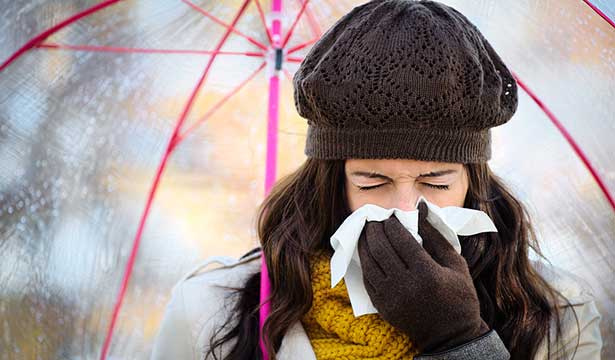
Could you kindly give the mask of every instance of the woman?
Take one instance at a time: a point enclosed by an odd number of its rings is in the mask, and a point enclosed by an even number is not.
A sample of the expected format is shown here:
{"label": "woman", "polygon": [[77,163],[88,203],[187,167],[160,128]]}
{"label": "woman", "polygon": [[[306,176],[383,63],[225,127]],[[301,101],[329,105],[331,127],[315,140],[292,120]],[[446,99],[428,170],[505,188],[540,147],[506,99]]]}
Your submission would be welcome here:
{"label": "woman", "polygon": [[[576,276],[528,257],[529,248],[540,254],[527,212],[499,177],[492,173],[487,163],[491,156],[491,128],[507,122],[517,109],[517,86],[507,67],[474,25],[453,8],[431,1],[383,0],[360,4],[336,22],[312,48],[294,76],[295,104],[300,115],[308,120],[305,162],[294,172],[278,181],[259,209],[258,232],[262,246],[238,259],[212,258],[181,280],[174,289],[152,354],[153,359],[260,359],[258,319],[261,250],[266,260],[272,285],[271,310],[262,333],[269,354],[279,359],[588,359],[599,359],[602,342],[599,327],[600,316],[586,284]],[[461,237],[462,254],[456,253],[427,219],[428,208],[420,204],[418,229],[423,242],[421,247],[393,216],[383,221],[367,221],[358,243],[365,287],[378,313],[354,317],[343,281],[331,289],[329,263],[332,252],[329,238],[351,213],[366,203],[412,211],[420,195],[438,206],[457,206],[485,211],[493,221],[498,231]],[[218,261],[219,268],[205,270],[206,265]]]}

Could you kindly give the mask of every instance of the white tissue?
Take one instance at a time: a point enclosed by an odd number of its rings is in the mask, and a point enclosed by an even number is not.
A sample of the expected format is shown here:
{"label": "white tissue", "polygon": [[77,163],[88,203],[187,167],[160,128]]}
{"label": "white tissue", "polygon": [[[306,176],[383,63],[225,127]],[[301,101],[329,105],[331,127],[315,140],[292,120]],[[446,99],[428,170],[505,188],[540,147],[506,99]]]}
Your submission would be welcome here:
{"label": "white tissue", "polygon": [[330,265],[331,269],[331,285],[332,289],[343,277],[347,288],[354,315],[356,317],[377,312],[370,299],[364,286],[362,272],[357,247],[359,238],[366,221],[383,221],[388,218],[394,213],[401,223],[422,246],[422,239],[418,233],[418,205],[422,200],[427,204],[429,210],[427,219],[453,246],[457,252],[461,254],[461,246],[457,235],[465,236],[485,232],[497,232],[495,225],[486,213],[482,211],[454,206],[449,206],[441,208],[420,196],[413,211],[406,211],[396,208],[388,209],[372,204],[367,204],[354,211],[340,226],[332,236],[330,242],[334,250]]}

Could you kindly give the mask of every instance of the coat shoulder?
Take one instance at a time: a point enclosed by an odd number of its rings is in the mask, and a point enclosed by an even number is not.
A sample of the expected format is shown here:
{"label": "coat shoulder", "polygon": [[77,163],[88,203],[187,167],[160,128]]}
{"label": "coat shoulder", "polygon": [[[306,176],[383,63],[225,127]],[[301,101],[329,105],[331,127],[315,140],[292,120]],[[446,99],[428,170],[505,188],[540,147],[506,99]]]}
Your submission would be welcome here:
{"label": "coat shoulder", "polygon": [[562,294],[567,299],[558,298],[558,305],[569,305],[566,299],[570,301],[570,305],[576,305],[589,302],[594,299],[593,290],[587,281],[581,277],[567,270],[549,263],[542,259],[530,260],[534,268],[551,286]]}
{"label": "coat shoulder", "polygon": [[558,307],[560,315],[560,322],[562,333],[561,342],[556,342],[556,331],[557,325],[553,318],[550,327],[550,346],[547,345],[547,339],[544,339],[534,359],[541,360],[551,358],[568,358],[573,354],[580,359],[599,359],[603,343],[600,328],[601,315],[598,310],[592,288],[586,280],[571,272],[541,260],[531,260],[535,269],[545,280],[566,298],[558,297]]}
{"label": "coat shoulder", "polygon": [[[170,300],[166,307],[162,322],[155,341],[151,359],[202,359],[208,347],[213,334],[224,326],[229,325],[228,320],[235,306],[234,289],[243,287],[248,278],[260,271],[260,252],[256,249],[238,259],[218,256],[209,257],[182,277],[173,288]],[[233,343],[225,343],[221,351],[225,351]]]}
{"label": "coat shoulder", "polygon": [[209,257],[200,263],[194,268],[183,276],[178,284],[185,282],[196,283],[207,283],[211,281],[218,283],[226,281],[225,286],[234,286],[237,281],[241,282],[255,271],[260,271],[260,257],[261,253],[259,248],[256,248],[239,258],[239,259],[227,256],[213,256]]}

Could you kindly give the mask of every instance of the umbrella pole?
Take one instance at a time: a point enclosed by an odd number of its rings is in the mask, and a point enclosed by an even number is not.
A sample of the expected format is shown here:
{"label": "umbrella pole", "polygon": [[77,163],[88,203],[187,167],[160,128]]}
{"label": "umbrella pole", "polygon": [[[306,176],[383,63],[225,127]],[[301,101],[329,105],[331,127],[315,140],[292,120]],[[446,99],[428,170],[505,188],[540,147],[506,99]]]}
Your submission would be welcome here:
{"label": "umbrella pole", "polygon": [[[281,18],[282,0],[273,0],[272,5],[272,13],[273,17],[271,25],[272,31],[272,45],[275,58],[270,57],[269,69],[275,66],[269,74],[268,128],[267,135],[267,153],[265,183],[265,197],[269,194],[276,177],[277,138],[279,109],[279,75],[281,68],[282,55],[281,42]],[[262,359],[269,360],[269,355],[263,339],[263,327],[266,319],[270,313],[270,306],[269,299],[271,291],[271,285],[268,273],[267,264],[263,249],[261,257],[261,278],[259,320],[259,344],[262,354]]]}

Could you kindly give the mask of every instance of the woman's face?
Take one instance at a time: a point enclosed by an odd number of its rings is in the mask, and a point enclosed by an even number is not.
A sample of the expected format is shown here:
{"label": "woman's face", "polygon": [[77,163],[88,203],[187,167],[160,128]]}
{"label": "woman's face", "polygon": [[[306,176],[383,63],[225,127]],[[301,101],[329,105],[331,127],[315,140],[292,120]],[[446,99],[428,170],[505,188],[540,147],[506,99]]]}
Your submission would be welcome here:
{"label": "woman's face", "polygon": [[346,194],[352,212],[368,203],[373,204],[386,208],[397,208],[407,211],[415,210],[414,206],[420,195],[440,207],[451,206],[463,207],[464,202],[468,187],[468,178],[465,167],[460,163],[453,163],[422,161],[410,159],[346,159],[345,164]]}

